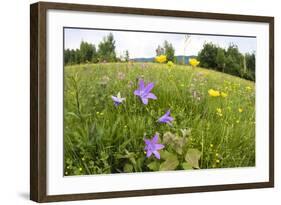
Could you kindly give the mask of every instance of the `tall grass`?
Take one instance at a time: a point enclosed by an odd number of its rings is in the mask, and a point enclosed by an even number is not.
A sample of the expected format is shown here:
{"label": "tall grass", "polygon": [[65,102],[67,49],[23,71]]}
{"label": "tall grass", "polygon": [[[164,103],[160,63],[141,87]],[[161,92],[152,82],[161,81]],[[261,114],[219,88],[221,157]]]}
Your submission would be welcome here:
{"label": "tall grass", "polygon": [[[136,63],[102,63],[100,64],[89,64],[69,66],[65,66],[64,114],[64,139],[65,175],[99,174],[106,173],[139,172],[158,170],[160,161],[154,157],[146,158],[144,151],[144,138],[151,138],[155,133],[159,133],[162,143],[164,134],[170,132],[175,138],[183,136],[187,142],[182,145],[184,151],[192,148],[200,151],[201,155],[199,165],[200,169],[215,168],[244,167],[255,165],[255,92],[254,83],[229,75],[204,69],[177,65],[171,68],[164,64],[148,63],[144,64]],[[154,82],[155,86],[152,91],[157,96],[157,100],[152,100],[145,106],[133,93],[138,86],[138,81],[141,77],[146,82]],[[172,126],[158,123],[157,119],[169,109],[171,110],[171,114],[174,119]],[[115,96],[119,91],[126,99],[122,105],[115,107],[110,95]],[[184,169],[184,156],[177,152],[176,159],[179,163],[174,165],[173,170]],[[225,92],[227,96],[212,97],[208,93],[209,88]],[[170,153],[174,152],[169,144],[165,144],[165,148],[161,154],[165,157],[165,151]],[[150,166],[154,161],[157,168]],[[183,135],[183,130],[187,130],[187,134]]]}

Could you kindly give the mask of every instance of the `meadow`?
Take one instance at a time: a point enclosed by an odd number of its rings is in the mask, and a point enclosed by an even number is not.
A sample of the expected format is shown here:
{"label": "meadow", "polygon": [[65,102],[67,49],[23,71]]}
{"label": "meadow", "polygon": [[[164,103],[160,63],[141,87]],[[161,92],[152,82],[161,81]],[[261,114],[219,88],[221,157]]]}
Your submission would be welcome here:
{"label": "meadow", "polygon": [[[207,69],[182,65],[173,65],[157,63],[141,63],[106,63],[71,65],[65,66],[64,71],[64,170],[65,176],[76,175],[106,174],[115,173],[178,170],[244,167],[255,166],[255,83],[241,78]],[[158,99],[148,99],[147,106],[134,93],[140,86],[142,79],[146,85],[151,82],[155,84],[151,91]],[[163,145],[159,151],[159,158],[153,153],[148,157],[147,143],[156,135],[158,136],[157,143]],[[170,116],[173,120],[168,123],[161,123],[158,119],[170,110]],[[118,92],[125,99],[119,104],[114,103],[112,96],[117,96]]]}

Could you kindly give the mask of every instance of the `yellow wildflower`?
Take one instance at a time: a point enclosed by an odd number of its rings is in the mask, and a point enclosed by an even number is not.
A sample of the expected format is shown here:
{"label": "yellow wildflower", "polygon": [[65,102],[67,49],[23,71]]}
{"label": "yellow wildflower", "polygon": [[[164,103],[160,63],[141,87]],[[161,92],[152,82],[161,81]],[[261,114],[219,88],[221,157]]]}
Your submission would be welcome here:
{"label": "yellow wildflower", "polygon": [[209,95],[213,97],[217,97],[220,96],[220,92],[216,90],[212,89],[209,89],[208,92]]}
{"label": "yellow wildflower", "polygon": [[193,67],[197,67],[200,63],[200,61],[198,61],[198,60],[194,58],[190,58],[189,60],[189,64]]}
{"label": "yellow wildflower", "polygon": [[228,96],[227,93],[223,92],[221,92],[221,96],[223,97],[227,97]]}
{"label": "yellow wildflower", "polygon": [[222,111],[222,109],[221,108],[217,108],[216,110],[217,112],[217,116],[218,114],[221,118],[223,116]]}
{"label": "yellow wildflower", "polygon": [[210,144],[211,149],[214,145],[212,144]]}
{"label": "yellow wildflower", "polygon": [[169,68],[170,66],[170,68],[174,66],[174,63],[172,61],[168,61],[167,64]]}
{"label": "yellow wildflower", "polygon": [[80,166],[79,171],[82,171],[82,168]]}
{"label": "yellow wildflower", "polygon": [[220,159],[219,161],[217,158],[216,163],[220,163]]}
{"label": "yellow wildflower", "polygon": [[155,59],[155,61],[159,63],[163,63],[167,61],[167,59],[166,55],[159,55],[161,56],[156,56]]}
{"label": "yellow wildflower", "polygon": [[240,108],[237,110],[241,113],[244,111],[242,110],[244,109]]}
{"label": "yellow wildflower", "polygon": [[249,86],[248,86],[245,88],[249,91],[251,91],[253,89]]}

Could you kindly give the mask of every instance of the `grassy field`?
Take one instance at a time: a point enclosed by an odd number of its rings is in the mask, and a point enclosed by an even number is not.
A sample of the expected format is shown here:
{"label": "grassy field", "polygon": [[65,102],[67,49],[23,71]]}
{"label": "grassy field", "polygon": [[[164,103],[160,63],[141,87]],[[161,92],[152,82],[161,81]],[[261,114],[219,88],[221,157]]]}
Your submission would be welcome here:
{"label": "grassy field", "polygon": [[[65,175],[78,175],[169,170],[223,168],[255,166],[255,82],[248,81],[229,75],[201,68],[192,68],[188,66],[175,65],[170,67],[166,64],[148,63],[102,63],[100,64],[90,64],[66,66],[64,70],[64,138]],[[148,105],[144,105],[134,93],[138,86],[139,79],[143,79],[145,83],[152,82],[156,85],[151,91],[157,96],[157,100],[149,100]],[[161,159],[157,159],[153,156],[147,158],[144,149],[145,145],[144,138],[150,139],[158,132],[160,142],[166,147],[160,151]],[[174,119],[171,125],[158,123],[157,119],[163,115],[167,110],[171,110],[171,115]],[[110,96],[116,96],[119,91],[126,99],[121,105],[115,106]],[[210,95],[210,89],[220,92],[219,96]]]}

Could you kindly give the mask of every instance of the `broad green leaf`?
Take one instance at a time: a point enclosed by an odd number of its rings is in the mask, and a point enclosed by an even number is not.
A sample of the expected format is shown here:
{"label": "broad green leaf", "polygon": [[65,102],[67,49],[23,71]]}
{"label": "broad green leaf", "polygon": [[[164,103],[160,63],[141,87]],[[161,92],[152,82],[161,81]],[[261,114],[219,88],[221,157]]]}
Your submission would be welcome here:
{"label": "broad green leaf", "polygon": [[185,145],[187,141],[186,138],[181,137],[177,137],[174,141],[173,145],[175,150],[178,154],[182,155],[184,145]]}
{"label": "broad green leaf", "polygon": [[157,161],[155,161],[150,163],[146,166],[148,166],[150,170],[157,171],[158,171],[160,167],[160,163]]}
{"label": "broad green leaf", "polygon": [[197,168],[198,170],[199,166],[199,160],[201,156],[201,152],[199,150],[195,149],[189,149],[186,154],[185,157],[186,162],[190,164],[193,168]]}
{"label": "broad green leaf", "polygon": [[163,150],[162,151],[161,149],[160,154],[161,159],[167,160],[169,158],[175,156],[173,154],[167,151]]}
{"label": "broad green leaf", "polygon": [[179,164],[179,162],[176,155],[170,154],[163,163],[161,163],[160,167],[160,171],[162,171],[175,170]]}
{"label": "broad green leaf", "polygon": [[125,163],[123,170],[125,171],[123,172],[129,173],[133,172],[133,166],[132,165],[127,163],[126,165]]}
{"label": "broad green leaf", "polygon": [[180,137],[170,132],[166,132],[163,136],[163,143],[166,144],[170,145],[177,153],[181,155],[183,151],[183,148],[186,143],[186,138],[182,137]]}
{"label": "broad green leaf", "polygon": [[182,167],[184,170],[188,170],[193,169],[192,165],[188,164],[190,163],[185,162],[183,164],[182,162]]}

